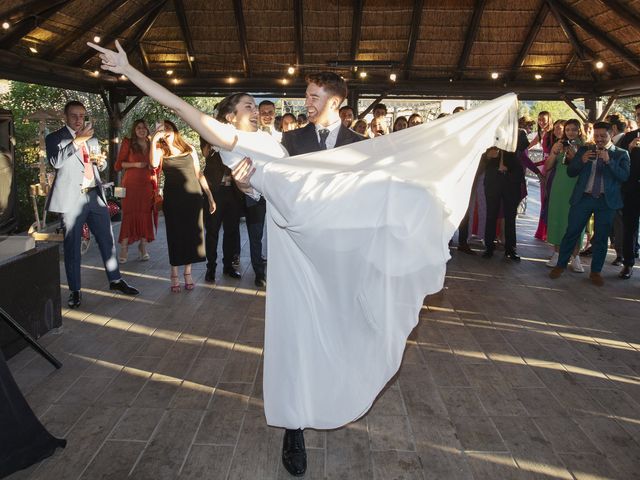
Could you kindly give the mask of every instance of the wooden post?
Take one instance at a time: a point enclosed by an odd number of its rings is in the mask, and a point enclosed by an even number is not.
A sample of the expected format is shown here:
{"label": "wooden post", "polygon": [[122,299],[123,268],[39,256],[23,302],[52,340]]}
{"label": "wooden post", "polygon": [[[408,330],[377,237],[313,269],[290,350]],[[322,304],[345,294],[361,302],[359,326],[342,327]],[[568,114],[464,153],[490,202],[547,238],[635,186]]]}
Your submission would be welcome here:
{"label": "wooden post", "polygon": [[349,90],[347,101],[347,105],[348,105],[353,109],[354,113],[354,119],[358,119],[358,103],[359,95],[357,89],[354,88]]}
{"label": "wooden post", "polygon": [[584,101],[585,103],[585,108],[588,113],[588,120],[591,122],[596,122],[599,117],[600,117],[602,105],[600,99],[597,97],[585,97]]}
{"label": "wooden post", "polygon": [[113,89],[109,89],[108,96],[105,92],[101,92],[101,96],[109,114],[109,132],[108,155],[109,168],[108,173],[108,181],[116,181],[115,165],[117,158],[121,141],[120,137],[120,133],[123,117],[120,104],[127,100],[125,95]]}

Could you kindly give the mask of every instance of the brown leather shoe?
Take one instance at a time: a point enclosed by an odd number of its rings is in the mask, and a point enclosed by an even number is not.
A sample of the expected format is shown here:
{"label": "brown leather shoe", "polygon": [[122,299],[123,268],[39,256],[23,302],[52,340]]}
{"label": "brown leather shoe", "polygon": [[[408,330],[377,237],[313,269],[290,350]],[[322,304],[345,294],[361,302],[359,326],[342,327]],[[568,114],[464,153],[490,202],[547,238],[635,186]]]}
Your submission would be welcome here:
{"label": "brown leather shoe", "polygon": [[556,266],[550,271],[549,276],[552,279],[556,279],[560,277],[563,273],[565,270],[565,268],[557,266]]}
{"label": "brown leather shoe", "polygon": [[600,287],[604,285],[604,280],[599,272],[591,272],[590,275],[590,279],[594,285]]}

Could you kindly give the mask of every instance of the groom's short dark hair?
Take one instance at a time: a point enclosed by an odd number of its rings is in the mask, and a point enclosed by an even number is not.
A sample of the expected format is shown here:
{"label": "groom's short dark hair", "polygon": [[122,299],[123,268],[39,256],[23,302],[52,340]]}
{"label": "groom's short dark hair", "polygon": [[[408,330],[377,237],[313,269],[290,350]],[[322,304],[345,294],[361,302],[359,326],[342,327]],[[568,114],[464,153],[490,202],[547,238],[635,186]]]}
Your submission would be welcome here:
{"label": "groom's short dark hair", "polygon": [[341,98],[341,101],[347,97],[348,91],[346,82],[341,76],[332,72],[321,72],[307,75],[306,79],[307,83],[313,83],[323,88],[332,95],[335,95]]}

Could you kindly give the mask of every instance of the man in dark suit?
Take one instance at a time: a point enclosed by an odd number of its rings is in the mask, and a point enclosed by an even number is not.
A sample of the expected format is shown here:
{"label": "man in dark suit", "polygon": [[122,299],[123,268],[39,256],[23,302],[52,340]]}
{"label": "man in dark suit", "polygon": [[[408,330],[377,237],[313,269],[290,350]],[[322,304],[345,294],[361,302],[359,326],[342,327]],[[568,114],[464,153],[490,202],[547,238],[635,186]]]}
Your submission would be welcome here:
{"label": "man in dark suit", "polygon": [[138,295],[138,290],[128,285],[121,277],[116,256],[111,222],[106,199],[99,173],[107,167],[107,161],[92,159],[89,152],[95,151],[98,146],[91,124],[85,122],[86,110],[81,102],[71,101],[65,105],[64,112],[66,126],[46,136],[46,151],[48,160],[57,172],[47,200],[47,210],[62,214],[64,233],[64,258],[67,280],[70,292],[68,303],[70,308],[78,308],[81,302],[81,237],[83,224],[87,223],[98,244],[111,290],[116,290],[129,295]]}
{"label": "man in dark suit", "polygon": [[[302,128],[283,133],[282,144],[291,156],[314,152],[350,144],[366,138],[345,127],[342,123],[339,114],[339,107],[347,96],[347,88],[346,83],[339,75],[329,72],[308,75],[305,103],[308,112],[309,124]],[[303,433],[302,429],[287,429],[284,436],[282,456],[283,463],[288,472],[297,476],[304,474],[307,464]]]}
{"label": "man in dark suit", "polygon": [[605,122],[599,122],[594,125],[594,138],[596,145],[580,147],[568,166],[567,174],[578,179],[570,200],[570,207],[567,230],[560,245],[558,262],[549,275],[552,279],[558,278],[565,270],[571,254],[591,215],[595,214],[594,234],[591,240],[593,251],[590,278],[596,287],[605,284],[600,273],[606,258],[608,237],[616,210],[623,207],[621,185],[629,178],[630,168],[629,152],[613,145],[611,136],[612,130],[611,125]]}
{"label": "man in dark suit", "polygon": [[204,216],[205,224],[205,242],[207,261],[207,269],[205,275],[205,281],[214,283],[217,263],[217,252],[220,227],[224,228],[222,251],[223,251],[223,274],[236,279],[240,278],[241,274],[233,265],[234,258],[240,250],[240,235],[239,224],[244,196],[237,188],[231,176],[231,171],[223,164],[219,153],[212,148],[206,141],[200,138],[200,146],[205,160],[204,175],[210,188],[216,204],[216,210],[213,214],[209,213],[207,197],[203,195],[203,202],[206,207]]}
{"label": "man in dark suit", "polygon": [[[621,139],[618,145],[619,147],[628,151],[630,156],[630,174],[628,179],[622,185],[623,207],[622,211],[623,231],[622,235],[623,237],[622,247],[623,253],[623,268],[618,277],[624,279],[629,279],[632,275],[637,249],[637,245],[640,211],[640,128],[629,132]],[[640,119],[640,104],[635,106],[636,117]]]}

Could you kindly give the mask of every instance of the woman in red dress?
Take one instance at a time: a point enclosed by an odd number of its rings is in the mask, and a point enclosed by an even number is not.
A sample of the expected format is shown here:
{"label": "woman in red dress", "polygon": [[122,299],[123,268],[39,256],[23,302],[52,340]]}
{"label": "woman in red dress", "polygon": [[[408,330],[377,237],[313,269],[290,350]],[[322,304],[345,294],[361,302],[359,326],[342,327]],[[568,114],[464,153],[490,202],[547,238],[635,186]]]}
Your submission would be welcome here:
{"label": "woman in red dress", "polygon": [[149,161],[150,141],[149,136],[150,132],[144,120],[141,119],[134,121],[130,137],[123,140],[115,167],[116,171],[124,170],[124,178],[122,183],[126,190],[125,196],[122,200],[122,220],[119,238],[120,248],[119,263],[126,263],[128,254],[128,246],[139,241],[140,260],[145,261],[149,260],[149,255],[146,249],[147,243],[153,241],[155,237],[154,232],[153,212],[154,202],[154,192],[157,187],[157,176]]}

